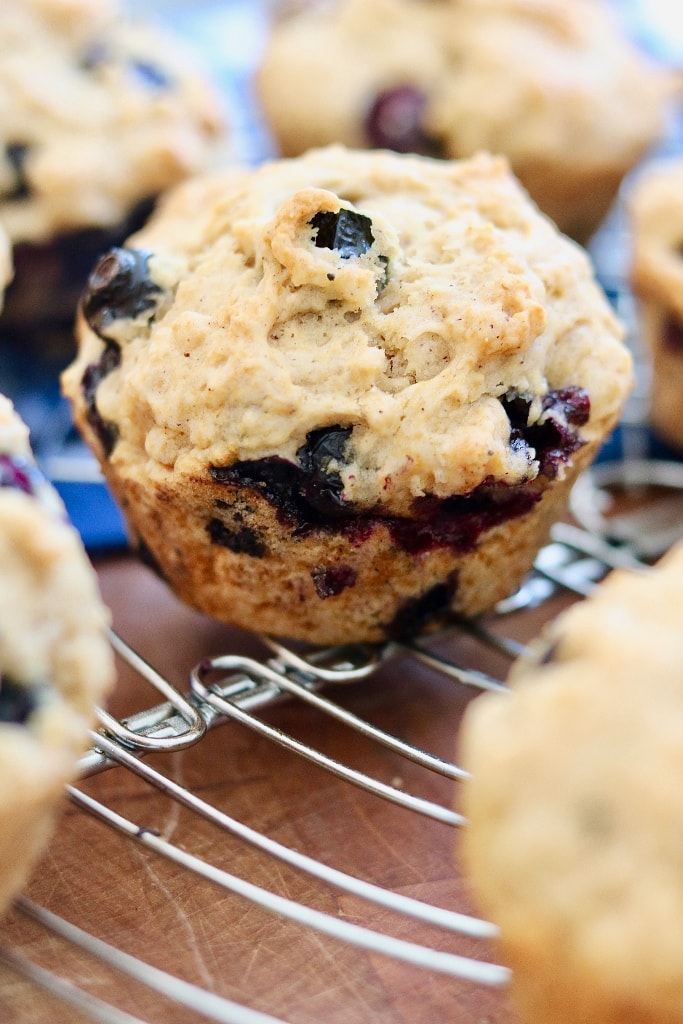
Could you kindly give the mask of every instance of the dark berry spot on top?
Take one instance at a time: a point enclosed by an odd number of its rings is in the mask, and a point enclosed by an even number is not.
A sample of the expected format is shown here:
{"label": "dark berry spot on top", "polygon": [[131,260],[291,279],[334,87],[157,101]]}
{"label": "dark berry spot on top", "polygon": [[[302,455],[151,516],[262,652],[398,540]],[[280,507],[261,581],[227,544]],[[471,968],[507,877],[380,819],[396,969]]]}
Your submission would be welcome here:
{"label": "dark berry spot on top", "polygon": [[118,427],[110,421],[104,420],[97,407],[96,398],[97,389],[104,378],[119,366],[121,359],[121,351],[119,346],[111,341],[107,341],[99,360],[87,366],[81,380],[81,390],[86,406],[86,418],[88,423],[102,446],[105,456],[110,455],[118,439],[119,434]]}
{"label": "dark berry spot on top", "polygon": [[669,317],[665,321],[663,325],[661,338],[663,346],[673,352],[683,353],[683,325],[673,318]]}
{"label": "dark berry spot on top", "polygon": [[370,249],[374,241],[372,230],[372,223],[369,217],[352,210],[341,209],[337,212],[321,211],[314,215],[309,224],[317,233],[312,237],[316,247],[335,250],[345,259],[362,255]]}
{"label": "dark berry spot on top", "polygon": [[38,487],[46,481],[43,475],[36,466],[21,456],[12,456],[0,454],[0,488],[11,488],[19,490],[34,497]]}
{"label": "dark berry spot on top", "polygon": [[256,558],[261,558],[266,554],[267,548],[265,542],[256,530],[246,527],[232,528],[219,519],[213,517],[207,525],[207,529],[212,543],[222,545],[237,554],[244,554]]}
{"label": "dark berry spot on top", "polygon": [[378,94],[367,113],[365,125],[367,138],[372,148],[389,149],[402,153],[415,153],[439,158],[444,155],[439,143],[425,132],[423,125],[426,102],[426,95],[411,85],[403,85],[384,90]]}
{"label": "dark berry spot on top", "polygon": [[566,463],[571,455],[584,444],[574,429],[586,425],[590,416],[590,399],[588,393],[582,388],[571,386],[566,388],[549,391],[542,399],[542,415],[536,423],[528,424],[531,397],[512,392],[502,396],[501,400],[510,421],[510,445],[513,450],[529,452],[529,459],[533,448],[540,473],[547,478],[555,477],[561,464]]}
{"label": "dark berry spot on top", "polygon": [[346,589],[355,585],[357,576],[356,571],[350,566],[342,565],[328,567],[317,566],[310,572],[318,597],[322,600],[336,596]]}
{"label": "dark berry spot on top", "polygon": [[304,498],[312,507],[325,514],[335,516],[344,510],[343,487],[339,469],[346,462],[345,449],[352,429],[335,426],[312,431],[307,435],[306,444],[298,449],[297,455],[304,477],[301,490]]}
{"label": "dark berry spot on top", "polygon": [[39,703],[37,689],[20,685],[7,675],[0,674],[0,723],[7,723],[24,725],[36,709]]}
{"label": "dark berry spot on top", "polygon": [[93,331],[103,338],[107,337],[106,331],[116,319],[133,318],[155,307],[161,294],[161,288],[149,277],[148,264],[151,253],[142,250],[114,247],[100,258],[91,272],[82,299],[82,307],[85,318]]}
{"label": "dark berry spot on top", "polygon": [[31,188],[26,175],[26,160],[31,147],[25,142],[13,142],[6,145],[5,149],[6,157],[12,169],[14,178],[13,184],[9,192],[5,194],[5,199],[20,200],[29,197],[31,193]]}
{"label": "dark berry spot on top", "polygon": [[399,639],[418,635],[430,627],[442,624],[447,618],[456,589],[457,578],[454,574],[446,582],[435,585],[419,597],[406,601],[398,611],[385,631],[388,639]]}
{"label": "dark berry spot on top", "polygon": [[164,90],[171,87],[172,81],[168,73],[151,62],[137,59],[130,62],[129,67],[134,76],[146,87],[155,90]]}

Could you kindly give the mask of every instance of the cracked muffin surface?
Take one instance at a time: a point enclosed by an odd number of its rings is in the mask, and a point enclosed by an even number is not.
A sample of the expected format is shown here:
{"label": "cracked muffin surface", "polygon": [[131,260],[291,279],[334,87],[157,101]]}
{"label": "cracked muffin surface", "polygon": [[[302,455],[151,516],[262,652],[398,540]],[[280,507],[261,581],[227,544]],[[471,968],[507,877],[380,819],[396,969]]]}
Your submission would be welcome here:
{"label": "cracked muffin surface", "polygon": [[[470,614],[489,606],[501,588],[492,564],[509,526],[522,531],[503,589],[514,586],[552,508],[618,418],[632,371],[619,326],[595,281],[585,253],[558,233],[528,200],[503,160],[485,156],[460,162],[330,147],[299,158],[197,178],[173,192],[147,227],[101,258],[81,302],[78,357],[62,378],[79,427],[93,446],[138,536],[167,579],[200,604],[186,546],[155,534],[184,492],[188,525],[206,555],[207,610],[224,617],[229,601],[220,598],[221,580],[244,576],[239,605],[260,604],[244,614],[244,623],[311,639],[349,632],[378,639],[406,626],[416,600],[433,614],[453,607]],[[278,579],[293,597],[287,608],[271,590]]]}

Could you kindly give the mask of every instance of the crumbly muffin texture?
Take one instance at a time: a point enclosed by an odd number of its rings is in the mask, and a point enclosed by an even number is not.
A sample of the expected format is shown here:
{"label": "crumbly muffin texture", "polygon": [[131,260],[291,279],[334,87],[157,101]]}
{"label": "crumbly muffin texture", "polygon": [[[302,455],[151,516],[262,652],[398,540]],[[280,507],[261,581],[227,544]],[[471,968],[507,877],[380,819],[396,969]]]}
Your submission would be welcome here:
{"label": "crumbly muffin texture", "polygon": [[154,25],[129,21],[115,0],[19,0],[7,6],[0,23],[0,192],[0,215],[13,242],[42,242],[79,228],[113,226],[124,220],[140,201],[150,199],[185,176],[206,167],[226,138],[225,114],[217,94],[180,43]]}
{"label": "crumbly muffin texture", "polygon": [[655,568],[639,571],[616,570],[592,597],[572,607],[550,626],[529,657],[519,661],[510,675],[511,693],[479,697],[469,706],[459,738],[461,761],[473,776],[464,786],[462,806],[470,822],[462,837],[461,857],[482,910],[500,926],[501,949],[513,971],[513,991],[522,1019],[530,1024],[670,1024],[680,1022],[683,1003],[683,937],[680,925],[683,908],[683,801],[679,784],[683,763],[683,634],[679,624],[683,595],[683,544],[679,544]]}
{"label": "crumbly muffin texture", "polygon": [[331,147],[294,159],[194,180],[174,192],[147,227],[96,265],[81,305],[78,356],[62,377],[78,425],[96,452],[136,534],[169,581],[192,602],[222,619],[310,640],[381,639],[415,614],[454,608],[470,615],[489,607],[523,577],[573,478],[615,423],[632,374],[620,327],[592,276],[587,257],[531,205],[503,160],[482,156],[462,163]]}
{"label": "crumbly muffin texture", "polygon": [[683,159],[672,158],[665,161],[654,162],[634,179],[626,194],[631,244],[629,272],[630,280],[637,302],[637,318],[650,370],[649,420],[658,435],[676,449],[683,451]]}
{"label": "crumbly muffin texture", "polygon": [[0,395],[0,910],[4,910],[13,896],[21,889],[49,839],[64,786],[74,777],[77,758],[86,746],[96,703],[103,700],[113,681],[113,660],[106,634],[108,613],[101,601],[95,575],[74,528],[68,523],[60,498],[33,462],[27,430],[7,399]]}
{"label": "crumbly muffin texture", "polygon": [[566,232],[584,242],[606,214],[623,176],[663,132],[665,107],[673,89],[669,75],[658,68],[630,42],[609,3],[596,0],[436,0],[341,0],[302,5],[300,11],[274,21],[255,80],[265,118],[282,153],[289,156],[336,141],[354,147],[383,147],[455,158],[467,157],[481,149],[507,155],[514,171],[542,209]]}

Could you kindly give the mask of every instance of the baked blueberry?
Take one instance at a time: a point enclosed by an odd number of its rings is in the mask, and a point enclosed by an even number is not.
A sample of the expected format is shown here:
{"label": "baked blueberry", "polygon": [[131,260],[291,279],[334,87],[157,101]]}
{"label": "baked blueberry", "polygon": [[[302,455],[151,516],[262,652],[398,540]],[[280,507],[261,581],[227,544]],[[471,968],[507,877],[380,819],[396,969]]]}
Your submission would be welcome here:
{"label": "baked blueberry", "polygon": [[501,400],[511,424],[510,445],[513,449],[526,451],[531,462],[531,449],[539,464],[541,474],[549,478],[556,477],[560,464],[567,462],[571,454],[578,450],[584,443],[573,428],[584,426],[588,421],[590,414],[590,398],[583,388],[569,386],[563,389],[550,390],[542,399],[543,418],[531,424],[527,423],[532,399],[513,391],[502,396]]}
{"label": "baked blueberry", "polygon": [[468,494],[439,499],[429,496],[415,500],[413,507],[413,516],[408,518],[390,517],[385,520],[395,546],[408,553],[417,555],[447,547],[454,551],[463,552],[474,551],[480,536],[493,527],[528,513],[538,501],[539,496],[533,487],[522,483],[514,486],[502,484],[482,484]]}
{"label": "baked blueberry", "polygon": [[399,639],[417,635],[430,626],[445,621],[450,611],[450,607],[457,585],[457,574],[445,582],[437,584],[420,596],[407,600],[398,610],[393,620],[386,628],[386,636],[390,639]]}
{"label": "baked blueberry", "polygon": [[345,259],[362,255],[370,249],[374,241],[372,230],[372,223],[369,217],[352,210],[341,209],[337,212],[323,211],[316,213],[310,222],[310,226],[315,229],[316,233],[313,238],[316,247],[336,250]]}
{"label": "baked blueberry", "polygon": [[346,589],[355,585],[357,577],[355,569],[347,565],[339,565],[335,566],[316,566],[311,571],[311,575],[318,597],[323,600],[336,596]]}
{"label": "baked blueberry", "polygon": [[148,264],[151,253],[140,249],[113,247],[100,258],[91,272],[82,299],[82,311],[89,325],[101,338],[107,338],[106,332],[115,320],[125,318],[134,318],[145,312],[154,310],[162,294],[162,289],[150,278]]}
{"label": "baked blueberry", "polygon": [[333,426],[319,429],[309,432],[305,444],[298,449],[297,456],[304,475],[301,489],[302,495],[308,504],[321,513],[335,517],[349,510],[343,499],[343,485],[339,471],[345,462],[345,450],[352,428],[348,427]]}
{"label": "baked blueberry", "polygon": [[423,126],[426,98],[425,94],[411,85],[402,85],[384,90],[377,95],[366,116],[365,128],[369,143],[376,148],[393,150],[402,153],[416,153],[429,156],[440,157],[444,155],[441,145],[426,133]]}
{"label": "baked blueberry", "polygon": [[29,495],[35,495],[37,483],[45,481],[38,469],[21,456],[11,456],[0,453],[0,488],[8,487],[19,490]]}
{"label": "baked blueberry", "polygon": [[254,489],[277,508],[283,520],[293,520],[298,527],[322,526],[328,518],[336,519],[353,511],[343,499],[343,485],[339,470],[345,459],[344,452],[352,427],[332,426],[308,432],[305,443],[297,451],[297,464],[277,456],[254,460],[244,460],[225,467],[210,467],[213,481]]}
{"label": "baked blueberry", "polygon": [[301,519],[298,497],[301,470],[296,464],[277,456],[253,460],[241,460],[227,466],[210,466],[210,477],[217,483],[252,489],[261,495],[277,509],[283,521]]}
{"label": "baked blueberry", "polygon": [[10,191],[4,195],[6,199],[15,200],[25,199],[30,196],[31,190],[26,174],[25,166],[30,147],[28,143],[22,142],[13,142],[5,145],[5,153],[14,175],[14,182]]}
{"label": "baked blueberry", "polygon": [[86,406],[86,415],[88,422],[98,438],[106,455],[110,455],[118,439],[119,434],[117,426],[113,422],[104,420],[97,407],[96,400],[96,394],[98,386],[105,377],[120,365],[121,359],[121,348],[115,343],[108,340],[105,346],[99,361],[88,365],[81,380],[81,389]]}
{"label": "baked blueberry", "polygon": [[212,543],[222,545],[237,554],[245,554],[255,558],[262,558],[267,553],[266,543],[256,530],[246,526],[230,526],[218,518],[212,518],[206,526]]}
{"label": "baked blueberry", "polygon": [[14,681],[10,676],[0,673],[0,723],[7,723],[24,725],[38,706],[38,692],[36,688],[23,686]]}

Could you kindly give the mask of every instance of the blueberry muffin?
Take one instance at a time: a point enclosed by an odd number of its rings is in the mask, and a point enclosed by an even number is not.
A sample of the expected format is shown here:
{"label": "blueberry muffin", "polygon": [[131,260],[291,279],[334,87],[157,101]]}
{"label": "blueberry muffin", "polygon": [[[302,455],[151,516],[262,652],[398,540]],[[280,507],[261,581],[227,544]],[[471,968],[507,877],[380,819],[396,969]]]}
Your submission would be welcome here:
{"label": "blueberry muffin", "polygon": [[156,196],[179,180],[227,156],[228,132],[221,100],[180,44],[157,27],[126,20],[114,0],[17,0],[2,12],[0,39],[0,214],[14,247],[15,279],[9,290],[0,330],[30,332],[57,323],[72,325],[78,298],[95,257],[142,225]]}
{"label": "blueberry muffin", "polygon": [[683,800],[679,783],[683,766],[683,637],[679,620],[683,595],[683,544],[677,546],[655,567],[642,572],[616,570],[590,599],[573,606],[550,626],[529,657],[519,661],[510,675],[511,693],[477,698],[466,713],[460,740],[462,760],[473,776],[465,785],[462,805],[470,821],[462,839],[462,858],[483,911],[499,924],[501,945],[514,976],[513,993],[524,1022],[540,1024],[679,1024],[683,1002]]}
{"label": "blueberry muffin", "polygon": [[23,886],[49,838],[55,814],[66,783],[74,776],[77,758],[88,743],[88,731],[94,722],[94,704],[102,700],[113,681],[113,660],[106,633],[108,614],[101,601],[95,575],[75,530],[67,521],[59,497],[35,465],[29,445],[27,430],[7,399],[0,396],[0,697],[0,909],[4,909],[15,893]]}
{"label": "blueberry muffin", "polygon": [[485,156],[461,162],[332,147],[255,168],[195,179],[169,196],[147,227],[97,262],[82,300],[78,322],[79,355],[62,377],[77,425],[95,453],[141,547],[180,596],[212,616],[250,628],[319,643],[380,640],[433,626],[452,612],[476,616],[517,587],[563,505],[569,486],[615,423],[631,382],[631,362],[612,311],[594,281],[586,255],[533,206],[502,160]]}
{"label": "blueberry muffin", "polygon": [[507,155],[513,170],[541,208],[574,238],[585,242],[603,218],[623,176],[662,133],[666,102],[672,87],[668,76],[634,48],[606,0],[432,0],[339,0],[301,5],[298,12],[275,20],[257,69],[256,88],[266,121],[283,156],[296,155],[311,147],[336,142],[355,147],[384,147],[452,158],[467,157],[481,150]]}
{"label": "blueberry muffin", "polygon": [[649,419],[654,431],[675,450],[683,452],[683,159],[677,157],[663,162],[654,163],[636,177],[626,194],[631,244],[630,280],[636,299],[637,321],[650,371]]}

